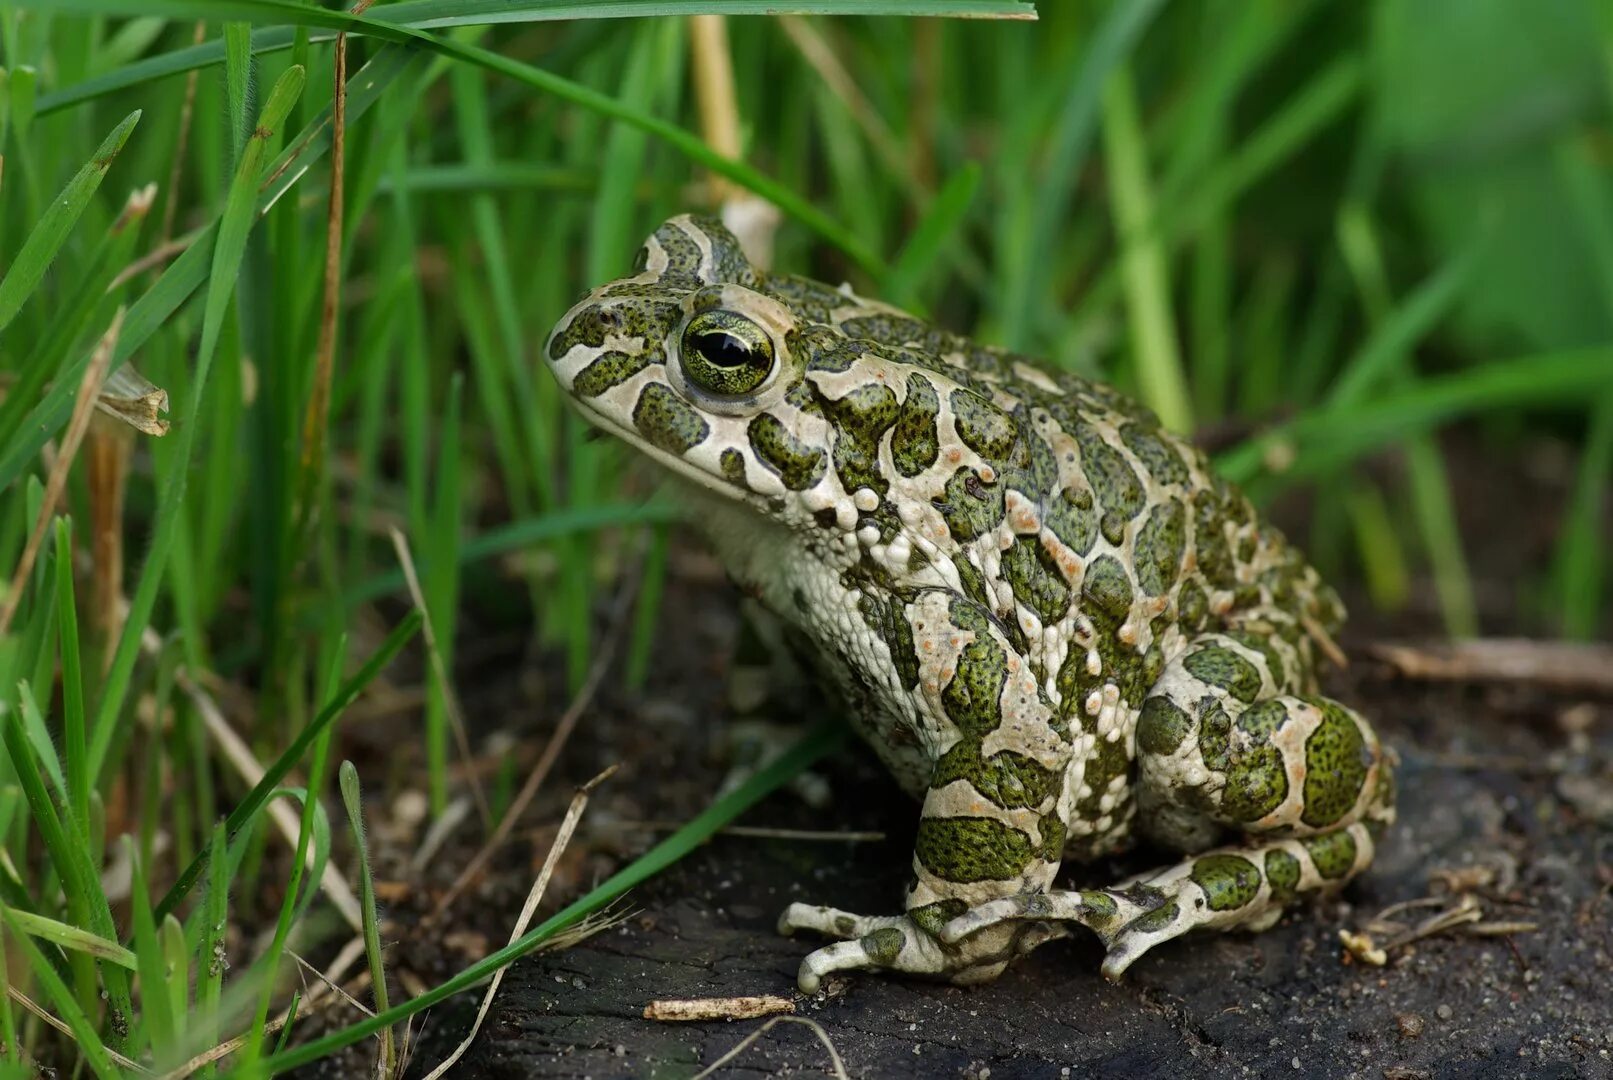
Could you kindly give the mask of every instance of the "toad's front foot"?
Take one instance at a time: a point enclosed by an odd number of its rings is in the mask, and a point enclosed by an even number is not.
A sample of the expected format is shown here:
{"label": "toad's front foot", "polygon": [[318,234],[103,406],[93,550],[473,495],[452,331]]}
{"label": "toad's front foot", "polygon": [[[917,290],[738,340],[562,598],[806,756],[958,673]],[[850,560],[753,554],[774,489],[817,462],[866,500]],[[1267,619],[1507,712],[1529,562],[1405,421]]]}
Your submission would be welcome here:
{"label": "toad's front foot", "polygon": [[941,922],[924,914],[879,917],[861,916],[832,908],[796,903],[788,907],[779,920],[779,931],[787,936],[803,929],[841,940],[816,950],[802,960],[797,983],[803,994],[816,993],[824,976],[836,971],[881,970],[944,979],[963,986],[994,980],[1013,958],[1068,932],[1056,924],[999,923],[962,939],[943,943],[936,933]]}

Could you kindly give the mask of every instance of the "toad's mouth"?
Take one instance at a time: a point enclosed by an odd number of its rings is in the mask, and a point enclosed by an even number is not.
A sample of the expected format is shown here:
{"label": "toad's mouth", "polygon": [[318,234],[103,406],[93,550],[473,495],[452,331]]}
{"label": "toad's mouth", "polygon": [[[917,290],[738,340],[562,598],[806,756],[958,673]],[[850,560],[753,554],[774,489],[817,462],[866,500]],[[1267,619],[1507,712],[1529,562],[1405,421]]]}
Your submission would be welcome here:
{"label": "toad's mouth", "polygon": [[568,399],[582,416],[599,431],[613,436],[681,479],[692,482],[704,490],[720,495],[731,502],[744,502],[761,496],[747,487],[738,486],[715,475],[684,457],[648,443],[637,429],[624,425],[613,417],[588,405],[581,399],[572,397]]}

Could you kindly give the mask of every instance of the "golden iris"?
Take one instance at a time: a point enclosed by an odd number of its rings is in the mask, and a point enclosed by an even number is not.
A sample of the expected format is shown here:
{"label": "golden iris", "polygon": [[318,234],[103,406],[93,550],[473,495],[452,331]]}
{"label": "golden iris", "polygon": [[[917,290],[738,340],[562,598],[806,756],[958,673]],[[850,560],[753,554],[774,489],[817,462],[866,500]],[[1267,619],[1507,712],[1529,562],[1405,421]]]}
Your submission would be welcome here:
{"label": "golden iris", "polygon": [[680,355],[684,374],[690,383],[712,394],[723,396],[739,396],[753,392],[766,381],[775,363],[774,345],[766,332],[751,319],[730,310],[714,309],[699,313],[690,321],[683,332]]}

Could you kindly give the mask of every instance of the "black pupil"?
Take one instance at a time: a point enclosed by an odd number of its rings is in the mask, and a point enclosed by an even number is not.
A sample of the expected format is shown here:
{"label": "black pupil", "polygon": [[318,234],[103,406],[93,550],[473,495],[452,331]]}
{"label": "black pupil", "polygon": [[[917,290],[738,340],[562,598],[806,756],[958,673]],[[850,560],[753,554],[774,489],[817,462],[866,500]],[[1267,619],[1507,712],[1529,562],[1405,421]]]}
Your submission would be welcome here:
{"label": "black pupil", "polygon": [[751,365],[755,358],[750,345],[740,338],[723,331],[712,331],[699,334],[695,340],[695,348],[713,366],[724,368],[739,368]]}

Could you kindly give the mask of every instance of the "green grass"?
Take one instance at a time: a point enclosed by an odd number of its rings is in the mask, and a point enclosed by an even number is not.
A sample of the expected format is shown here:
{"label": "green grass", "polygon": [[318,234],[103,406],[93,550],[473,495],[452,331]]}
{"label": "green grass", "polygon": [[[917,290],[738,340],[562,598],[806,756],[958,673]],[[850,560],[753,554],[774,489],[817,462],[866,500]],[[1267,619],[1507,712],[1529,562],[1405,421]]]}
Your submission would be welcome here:
{"label": "green grass", "polygon": [[[177,1066],[237,1036],[240,1048],[201,1071],[268,1075],[374,1037],[575,925],[683,854],[830,744],[823,735],[513,944],[418,998],[373,998],[380,1015],[311,1041],[269,1023],[293,1000],[282,944],[318,951],[362,935],[378,988],[386,977],[353,771],[340,770],[348,814],[333,817],[332,764],[350,756],[343,715],[380,680],[422,682],[422,705],[386,719],[397,759],[362,779],[373,816],[402,785],[424,792],[435,815],[463,796],[447,692],[423,657],[423,619],[448,672],[483,633],[526,636],[563,677],[542,709],[548,724],[592,669],[608,599],[643,564],[613,678],[615,693],[653,693],[659,607],[677,563],[679,507],[656,499],[616,446],[589,438],[535,357],[553,321],[583,288],[625,269],[640,238],[672,212],[706,208],[712,174],[781,208],[775,262],[906,305],[950,326],[1118,383],[1177,428],[1239,433],[1216,462],[1261,502],[1309,489],[1316,561],[1388,610],[1408,604],[1426,580],[1448,631],[1607,636],[1613,431],[1613,187],[1603,166],[1613,126],[1613,23],[1588,0],[1568,0],[1520,52],[1503,5],[1477,4],[1454,57],[1439,19],[1408,20],[1394,0],[1055,0],[1037,22],[906,19],[923,14],[1026,15],[1017,0],[392,0],[368,8],[300,0],[35,0],[0,7],[0,610],[14,611],[0,641],[0,978],[73,1031],[62,1036],[11,999],[0,1000],[0,1067],[31,1060],[102,1077]],[[1543,445],[1565,449],[1551,558],[1517,566],[1520,623],[1491,624],[1471,580],[1486,539],[1464,530],[1463,470],[1534,459]],[[121,310],[109,367],[132,366],[169,394],[171,431],[157,440],[98,416],[50,511],[40,509],[83,379]],[[728,13],[743,155],[732,160],[704,144],[684,14]],[[329,237],[336,32],[348,32],[340,232]],[[800,11],[856,89],[834,85],[769,10]],[[266,770],[249,781],[226,759],[208,709],[214,700]],[[388,535],[396,526],[416,560],[425,612],[414,611]],[[320,889],[324,866],[342,866],[358,896],[347,915]],[[132,893],[108,896],[101,872],[128,866]],[[336,306],[325,316],[327,247],[334,238]],[[1522,117],[1505,111],[1512,99],[1558,103]],[[41,522],[34,567],[11,583]],[[274,943],[263,953],[228,954],[241,939]],[[518,777],[494,780],[495,814]]]}

